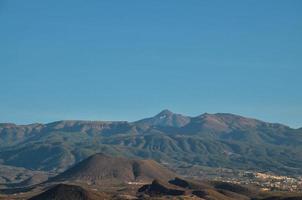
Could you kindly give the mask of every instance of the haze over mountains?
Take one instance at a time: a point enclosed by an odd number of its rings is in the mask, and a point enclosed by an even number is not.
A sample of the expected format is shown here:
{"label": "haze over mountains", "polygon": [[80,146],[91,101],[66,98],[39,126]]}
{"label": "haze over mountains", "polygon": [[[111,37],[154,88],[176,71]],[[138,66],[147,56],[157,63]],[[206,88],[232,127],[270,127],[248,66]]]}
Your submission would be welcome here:
{"label": "haze over mountains", "polygon": [[215,167],[222,167],[238,169],[267,170],[281,174],[302,174],[302,129],[293,129],[285,125],[265,122],[236,115],[223,113],[213,114],[205,114],[195,117],[184,116],[180,114],[176,114],[168,110],[164,110],[155,116],[134,122],[119,121],[115,122],[97,121],[79,121],[75,120],[59,121],[47,124],[18,125],[7,123],[0,124],[0,160],[2,165],[20,167],[31,170],[38,170],[57,173],[63,171],[93,154],[101,152],[111,155],[118,155],[135,158],[153,159],[166,164],[173,168],[188,164]]}

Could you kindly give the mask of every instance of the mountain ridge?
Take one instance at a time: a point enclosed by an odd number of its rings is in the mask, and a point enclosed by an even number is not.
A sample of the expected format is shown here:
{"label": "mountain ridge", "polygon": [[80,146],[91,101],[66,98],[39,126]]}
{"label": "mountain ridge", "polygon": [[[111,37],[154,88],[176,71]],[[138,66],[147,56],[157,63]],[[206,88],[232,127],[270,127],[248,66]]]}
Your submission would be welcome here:
{"label": "mountain ridge", "polygon": [[54,124],[67,123],[86,123],[90,124],[105,123],[135,123],[139,122],[143,120],[152,119],[159,117],[163,115],[174,116],[181,116],[185,118],[200,118],[206,116],[231,116],[237,118],[243,118],[249,120],[272,124],[280,125],[288,127],[292,129],[302,129],[302,127],[294,128],[282,123],[276,122],[269,122],[265,120],[260,120],[253,117],[244,117],[246,116],[230,113],[219,113],[221,112],[215,113],[208,113],[206,112],[196,116],[189,116],[177,113],[175,113],[167,109],[165,109],[151,117],[149,117],[138,120],[133,121],[123,120],[87,120],[83,119],[79,120],[73,119],[67,119],[44,123],[36,123],[22,124],[18,124],[11,122],[1,122],[0,124],[0,128],[2,128],[6,126],[17,127],[17,126],[21,127],[32,126],[45,126]]}
{"label": "mountain ridge", "polygon": [[164,110],[155,116],[132,122],[122,121],[95,121],[73,120],[61,121],[45,124],[22,125],[0,124],[0,164],[13,166],[36,170],[60,172],[93,154],[101,152],[112,155],[121,155],[136,158],[150,159],[174,165],[181,165],[185,164],[242,169],[265,170],[281,173],[297,173],[302,174],[302,129],[293,129],[285,125],[267,122],[228,113],[204,114],[193,117],[176,114],[168,110]]}

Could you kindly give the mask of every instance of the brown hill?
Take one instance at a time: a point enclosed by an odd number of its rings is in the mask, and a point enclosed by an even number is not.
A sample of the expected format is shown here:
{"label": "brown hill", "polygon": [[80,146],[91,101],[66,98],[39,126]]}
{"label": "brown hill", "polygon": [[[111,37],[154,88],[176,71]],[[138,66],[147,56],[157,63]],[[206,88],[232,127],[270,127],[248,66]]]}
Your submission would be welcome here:
{"label": "brown hill", "polygon": [[254,188],[240,185],[232,183],[216,181],[211,181],[210,183],[215,189],[219,190],[223,190],[228,191],[239,194],[247,196],[254,196],[258,194],[259,192]]}
{"label": "brown hill", "polygon": [[42,193],[29,199],[30,200],[91,200],[104,199],[104,198],[88,191],[79,186],[62,184],[59,184]]}
{"label": "brown hill", "polygon": [[166,199],[170,196],[176,196],[180,199],[191,199],[199,198],[207,200],[246,200],[251,199],[251,196],[248,196],[225,189],[217,189],[212,186],[204,182],[199,183],[194,181],[190,181],[178,178],[173,179],[175,180],[171,180],[167,183],[160,181],[155,180],[150,184],[145,185],[138,189],[138,195],[142,196],[146,195],[152,197],[156,197]]}
{"label": "brown hill", "polygon": [[144,183],[147,182],[151,182],[153,179],[168,180],[175,177],[174,173],[152,160],[139,160],[131,159],[120,157],[116,157],[108,156],[100,153],[92,156],[82,161],[66,171],[59,175],[53,178],[52,181],[70,181],[85,182],[91,184],[104,184],[119,183],[140,182]]}
{"label": "brown hill", "polygon": [[144,193],[150,196],[167,196],[165,195],[174,196],[178,196],[185,195],[186,193],[186,191],[178,188],[166,183],[156,180],[154,180],[151,184],[145,185],[140,188],[139,188],[138,192],[140,193]]}
{"label": "brown hill", "polygon": [[248,189],[242,186],[236,185],[232,185],[232,187],[228,187],[224,185],[224,189],[214,187],[213,183],[196,181],[197,180],[187,180],[179,178],[176,178],[167,182],[159,181],[155,180],[150,184],[145,185],[138,189],[138,194],[141,196],[146,195],[152,197],[159,197],[165,199],[169,196],[177,196],[181,199],[186,199],[190,197],[196,197],[207,200],[247,200],[252,198],[258,194],[255,193],[245,194],[241,191],[247,191]]}

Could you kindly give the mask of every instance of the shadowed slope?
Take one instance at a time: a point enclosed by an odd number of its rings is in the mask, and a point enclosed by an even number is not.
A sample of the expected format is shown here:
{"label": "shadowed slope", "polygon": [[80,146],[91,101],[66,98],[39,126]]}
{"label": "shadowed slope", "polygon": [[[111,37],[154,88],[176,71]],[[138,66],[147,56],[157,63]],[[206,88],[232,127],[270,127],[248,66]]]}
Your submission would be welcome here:
{"label": "shadowed slope", "polygon": [[29,199],[30,200],[96,200],[102,198],[99,196],[97,196],[93,194],[91,194],[86,190],[81,187],[73,185],[59,184],[42,193]]}
{"label": "shadowed slope", "polygon": [[151,196],[166,196],[164,195],[177,196],[184,195],[186,194],[185,190],[182,190],[171,185],[161,182],[157,180],[154,180],[151,184],[147,185],[145,185],[138,190],[139,193],[143,193],[147,194]]}
{"label": "shadowed slope", "polygon": [[138,189],[138,194],[142,195],[143,194],[153,197],[159,197],[167,200],[169,196],[176,196],[180,199],[187,199],[184,197],[197,197],[202,199],[211,200],[247,200],[251,199],[252,195],[244,195],[240,193],[234,192],[231,190],[225,189],[218,189],[213,187],[205,182],[190,181],[178,178],[174,178],[176,179],[171,180],[167,183],[160,181],[155,180],[150,184],[145,185]]}

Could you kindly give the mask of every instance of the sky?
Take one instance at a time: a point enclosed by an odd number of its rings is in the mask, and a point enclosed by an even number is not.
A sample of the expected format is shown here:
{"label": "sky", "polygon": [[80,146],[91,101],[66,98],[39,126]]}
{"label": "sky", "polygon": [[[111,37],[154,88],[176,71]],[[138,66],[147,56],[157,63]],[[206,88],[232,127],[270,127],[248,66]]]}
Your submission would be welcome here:
{"label": "sky", "polygon": [[196,116],[205,112],[212,113],[232,113],[260,119],[266,121],[283,123],[293,127],[302,127],[302,1],[298,0],[181,0],[52,0],[45,1],[37,0],[0,0],[0,122],[13,122],[19,124],[38,122],[44,123],[64,119],[99,120],[124,120],[133,121],[154,115],[164,109],[191,116]]}

